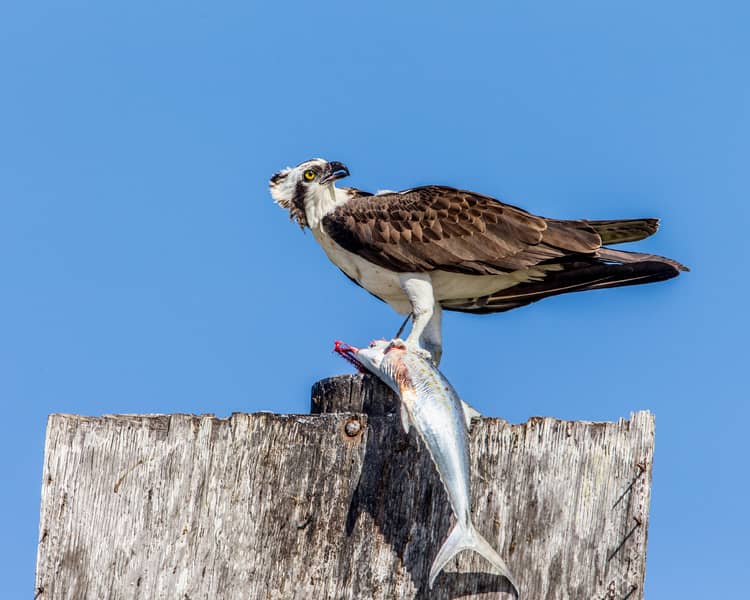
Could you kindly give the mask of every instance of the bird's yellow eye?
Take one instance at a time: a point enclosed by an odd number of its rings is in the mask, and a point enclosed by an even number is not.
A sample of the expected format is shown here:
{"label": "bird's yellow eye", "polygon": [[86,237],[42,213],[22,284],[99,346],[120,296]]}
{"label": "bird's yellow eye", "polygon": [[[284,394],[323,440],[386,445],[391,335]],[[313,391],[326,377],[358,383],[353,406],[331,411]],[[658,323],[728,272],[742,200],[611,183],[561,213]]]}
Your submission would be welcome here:
{"label": "bird's yellow eye", "polygon": [[306,170],[303,175],[305,179],[305,180],[310,181],[314,180],[316,176],[316,173],[312,170]]}

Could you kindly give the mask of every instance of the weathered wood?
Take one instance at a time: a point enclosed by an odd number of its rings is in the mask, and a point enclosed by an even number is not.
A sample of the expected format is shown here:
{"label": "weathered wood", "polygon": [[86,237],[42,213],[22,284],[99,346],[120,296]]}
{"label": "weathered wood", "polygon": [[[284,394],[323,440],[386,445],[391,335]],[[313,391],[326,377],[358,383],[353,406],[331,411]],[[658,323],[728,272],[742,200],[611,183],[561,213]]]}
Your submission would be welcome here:
{"label": "weathered wood", "polygon": [[[413,434],[406,437],[396,414],[383,414],[394,400],[382,385],[371,377],[347,376],[329,379],[316,387],[346,406],[382,407],[381,416],[358,414],[288,415],[236,414],[227,419],[187,415],[81,417],[52,414],[48,423],[43,480],[37,576],[38,598],[228,599],[459,598],[513,598],[503,578],[489,572],[489,565],[473,553],[462,553],[438,578],[432,593],[425,587],[430,564],[448,533],[452,519],[447,499],[427,454]],[[472,430],[472,503],[475,525],[508,561],[526,599],[642,599],[654,429],[653,415],[641,411],[616,423],[587,423],[535,417],[520,426],[485,417]],[[338,404],[318,398],[317,405],[331,408]]]}
{"label": "weathered wood", "polygon": [[383,416],[396,411],[398,399],[395,393],[377,378],[369,374],[357,374],[359,375],[338,376],[320,380],[313,385],[311,393],[311,413],[316,414],[337,412],[364,413],[371,417],[376,416]]}

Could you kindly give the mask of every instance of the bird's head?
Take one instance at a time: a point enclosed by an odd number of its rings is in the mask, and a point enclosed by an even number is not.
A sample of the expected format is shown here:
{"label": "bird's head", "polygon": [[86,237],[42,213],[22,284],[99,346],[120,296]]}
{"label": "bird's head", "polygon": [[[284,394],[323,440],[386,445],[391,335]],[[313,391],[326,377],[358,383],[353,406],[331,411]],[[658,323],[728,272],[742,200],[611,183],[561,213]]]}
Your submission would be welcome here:
{"label": "bird's head", "polygon": [[284,169],[274,174],[269,180],[270,192],[275,202],[288,210],[291,218],[297,221],[302,228],[309,225],[306,211],[311,208],[321,208],[331,203],[335,204],[334,182],[349,175],[349,169],[340,162],[328,161],[319,158],[315,158],[304,162],[296,166]]}

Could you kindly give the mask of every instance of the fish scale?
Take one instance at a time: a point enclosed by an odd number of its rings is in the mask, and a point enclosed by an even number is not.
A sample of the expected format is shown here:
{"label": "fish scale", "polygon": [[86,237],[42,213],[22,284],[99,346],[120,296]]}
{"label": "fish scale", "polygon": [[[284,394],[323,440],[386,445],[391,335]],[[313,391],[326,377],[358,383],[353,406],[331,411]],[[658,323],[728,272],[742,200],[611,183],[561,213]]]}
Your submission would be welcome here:
{"label": "fish scale", "polygon": [[470,501],[470,475],[469,430],[472,417],[479,416],[478,412],[462,401],[453,387],[422,350],[408,346],[399,341],[389,342],[382,340],[371,343],[369,348],[360,349],[336,341],[335,350],[358,368],[373,373],[399,395],[402,425],[407,433],[413,426],[426,447],[446,492],[456,520],[454,527],[433,561],[429,578],[430,589],[446,564],[462,550],[472,550],[483,556],[519,591],[511,571],[499,555],[475,528],[471,520]]}

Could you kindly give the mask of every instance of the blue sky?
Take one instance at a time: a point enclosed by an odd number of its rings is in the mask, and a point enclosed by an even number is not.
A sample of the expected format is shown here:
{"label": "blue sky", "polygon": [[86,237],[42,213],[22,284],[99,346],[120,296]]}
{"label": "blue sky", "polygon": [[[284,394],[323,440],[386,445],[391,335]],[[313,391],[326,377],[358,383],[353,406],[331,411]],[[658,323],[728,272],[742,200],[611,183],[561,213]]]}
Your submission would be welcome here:
{"label": "blue sky", "polygon": [[306,412],[312,382],[350,369],[330,351],[336,337],[355,344],[393,334],[401,321],[391,310],[348,282],[270,199],[266,180],[278,168],[318,155],[349,165],[352,185],[370,190],[442,183],[484,192],[543,215],[566,218],[662,217],[659,234],[632,247],[672,256],[694,270],[670,283],[558,297],[508,314],[486,317],[446,316],[444,371],[464,397],[484,413],[520,423],[535,414],[587,420],[613,420],[644,408],[656,413],[657,434],[646,585],[647,598],[691,597],[708,588],[716,598],[735,596],[739,573],[748,566],[747,473],[747,243],[750,149],[749,4],[740,2],[624,1],[421,3],[198,2],[184,1],[109,3],[71,1],[0,4],[0,386],[5,426],[1,437],[3,541],[0,552],[5,597],[28,597],[33,586],[44,431],[48,413],[142,413],[258,411]]}

